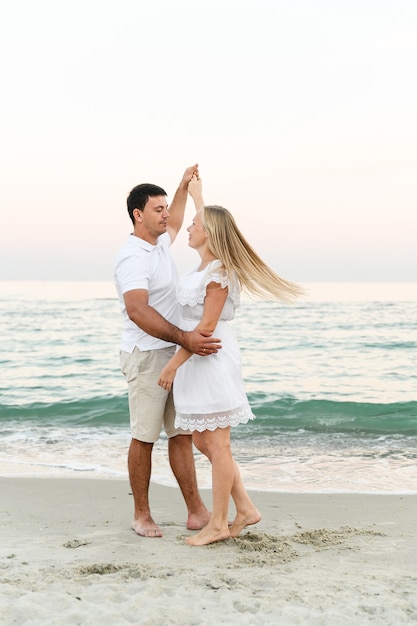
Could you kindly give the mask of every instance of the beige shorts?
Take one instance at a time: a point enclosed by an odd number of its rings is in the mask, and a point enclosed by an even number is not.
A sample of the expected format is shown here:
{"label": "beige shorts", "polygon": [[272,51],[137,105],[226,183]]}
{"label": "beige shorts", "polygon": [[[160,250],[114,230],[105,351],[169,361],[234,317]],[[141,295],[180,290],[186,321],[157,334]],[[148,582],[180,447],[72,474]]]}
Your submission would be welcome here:
{"label": "beige shorts", "polygon": [[168,438],[181,434],[191,434],[186,431],[174,428],[175,414],[172,392],[168,392],[157,384],[161,370],[175,353],[176,348],[173,346],[156,350],[140,351],[136,346],[132,353],[120,352],[121,369],[128,383],[128,393],[131,431],[132,438],[148,443],[155,443],[159,438],[162,426]]}

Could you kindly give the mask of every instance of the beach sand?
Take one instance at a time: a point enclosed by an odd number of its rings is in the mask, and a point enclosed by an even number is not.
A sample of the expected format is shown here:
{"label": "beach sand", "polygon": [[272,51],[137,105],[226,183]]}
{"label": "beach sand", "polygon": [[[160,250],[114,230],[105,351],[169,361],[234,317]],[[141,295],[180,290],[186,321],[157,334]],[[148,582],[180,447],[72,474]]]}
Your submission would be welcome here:
{"label": "beach sand", "polygon": [[[239,538],[199,548],[184,543],[186,510],[178,489],[153,484],[151,490],[152,513],[164,532],[163,538],[141,539],[130,528],[133,506],[128,481],[121,480],[1,477],[0,623],[7,625],[149,625],[254,624],[354,626],[363,624],[394,625],[417,623],[417,495],[286,494],[267,492],[250,492],[263,517],[259,524],[243,531]],[[202,494],[209,507],[212,493],[206,489]]]}

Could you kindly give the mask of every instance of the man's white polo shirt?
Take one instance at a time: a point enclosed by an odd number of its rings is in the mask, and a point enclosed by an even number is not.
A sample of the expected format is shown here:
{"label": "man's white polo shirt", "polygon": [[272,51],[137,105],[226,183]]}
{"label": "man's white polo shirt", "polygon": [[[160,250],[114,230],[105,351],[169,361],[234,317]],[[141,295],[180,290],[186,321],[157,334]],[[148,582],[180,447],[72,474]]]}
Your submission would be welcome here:
{"label": "man's white polo shirt", "polygon": [[126,311],[123,294],[133,289],[144,289],[148,291],[148,303],[170,322],[177,327],[179,320],[178,309],[176,301],[176,289],[178,277],[178,273],[170,252],[171,239],[168,233],[164,233],[157,239],[157,244],[153,245],[138,237],[130,235],[116,257],[114,272],[114,279],[123,316],[123,329],[121,351],[132,352],[135,346],[144,351],[163,348],[173,344],[151,336],[146,333],[130,320]]}

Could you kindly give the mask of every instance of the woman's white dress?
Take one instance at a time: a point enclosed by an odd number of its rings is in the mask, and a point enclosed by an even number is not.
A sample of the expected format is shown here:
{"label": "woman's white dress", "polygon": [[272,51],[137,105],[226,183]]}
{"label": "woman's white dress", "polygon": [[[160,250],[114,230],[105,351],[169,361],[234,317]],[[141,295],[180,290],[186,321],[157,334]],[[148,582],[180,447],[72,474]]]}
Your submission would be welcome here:
{"label": "woman's white dress", "polygon": [[237,285],[232,284],[220,261],[214,260],[202,271],[192,270],[181,279],[177,292],[177,297],[181,314],[180,327],[184,330],[192,330],[202,318],[206,288],[210,282],[216,282],[223,288],[228,286],[229,292],[213,337],[220,338],[223,346],[218,353],[203,357],[194,354],[182,365],[178,368],[173,386],[174,402],[176,410],[175,426],[185,430],[196,431],[213,430],[245,423],[254,418],[245,392],[241,369],[241,360],[239,348],[233,330],[228,323],[235,315],[235,310],[240,301],[240,291]]}

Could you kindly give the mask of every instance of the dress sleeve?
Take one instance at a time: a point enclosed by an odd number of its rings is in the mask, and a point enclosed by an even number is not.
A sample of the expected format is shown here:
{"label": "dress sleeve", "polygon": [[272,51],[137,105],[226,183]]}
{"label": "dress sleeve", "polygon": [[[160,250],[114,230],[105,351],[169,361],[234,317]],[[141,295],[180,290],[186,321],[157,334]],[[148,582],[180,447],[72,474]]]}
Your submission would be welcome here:
{"label": "dress sleeve", "polygon": [[219,283],[222,288],[229,287],[228,297],[232,300],[235,305],[239,305],[240,295],[240,288],[237,279],[232,282],[227,272],[221,265],[220,261],[216,260],[209,265],[204,272],[198,272],[195,270],[186,274],[180,282],[177,292],[177,300],[180,305],[193,307],[197,305],[203,305],[206,294],[207,285],[212,282]]}
{"label": "dress sleeve", "polygon": [[240,293],[239,284],[236,276],[230,276],[228,272],[221,266],[219,261],[214,261],[212,265],[210,266],[203,285],[202,301],[204,301],[207,285],[212,282],[220,284],[221,288],[228,287],[229,292],[228,295],[234,303],[238,303],[240,299]]}

